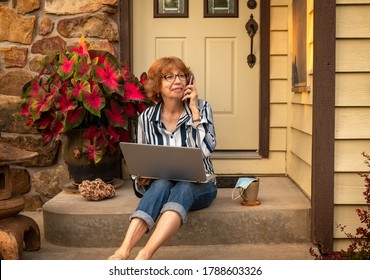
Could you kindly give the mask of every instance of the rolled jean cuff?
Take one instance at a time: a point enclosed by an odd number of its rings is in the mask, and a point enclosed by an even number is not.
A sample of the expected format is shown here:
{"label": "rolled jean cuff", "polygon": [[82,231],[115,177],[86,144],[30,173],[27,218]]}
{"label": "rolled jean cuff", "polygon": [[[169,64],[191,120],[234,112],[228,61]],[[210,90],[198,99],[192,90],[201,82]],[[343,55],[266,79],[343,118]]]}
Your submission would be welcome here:
{"label": "rolled jean cuff", "polygon": [[166,211],[174,211],[178,213],[181,219],[183,224],[187,221],[187,212],[184,207],[180,204],[175,202],[168,202],[164,204],[161,211],[161,214],[165,212]]}
{"label": "rolled jean cuff", "polygon": [[135,218],[139,218],[143,220],[147,225],[148,227],[148,231],[151,231],[153,228],[155,224],[155,223],[151,216],[144,212],[140,210],[136,210],[130,217],[129,219],[130,223],[132,219]]}

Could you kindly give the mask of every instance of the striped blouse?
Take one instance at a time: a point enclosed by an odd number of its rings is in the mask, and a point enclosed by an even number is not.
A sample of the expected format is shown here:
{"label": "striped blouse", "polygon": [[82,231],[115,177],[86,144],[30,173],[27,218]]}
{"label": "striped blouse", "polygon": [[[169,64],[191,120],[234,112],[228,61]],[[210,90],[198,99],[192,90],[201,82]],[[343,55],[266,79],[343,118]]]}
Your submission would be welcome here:
{"label": "striped blouse", "polygon": [[201,116],[201,120],[199,125],[195,126],[192,120],[192,113],[186,101],[185,104],[185,109],[179,119],[175,129],[171,134],[165,127],[160,118],[162,103],[160,102],[153,106],[146,109],[139,117],[137,135],[137,142],[143,144],[163,145],[189,147],[197,147],[202,150],[204,167],[205,167],[206,173],[214,174],[213,166],[209,155],[215,150],[216,142],[215,131],[212,110],[207,101],[202,100],[198,100],[198,104]]}

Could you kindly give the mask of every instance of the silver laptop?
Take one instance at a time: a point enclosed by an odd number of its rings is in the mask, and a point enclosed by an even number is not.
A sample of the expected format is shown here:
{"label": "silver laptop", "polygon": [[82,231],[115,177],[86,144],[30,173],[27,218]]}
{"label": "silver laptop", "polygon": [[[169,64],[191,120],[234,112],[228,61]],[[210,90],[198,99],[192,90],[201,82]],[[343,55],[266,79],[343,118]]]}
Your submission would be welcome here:
{"label": "silver laptop", "polygon": [[164,146],[160,145],[139,144],[135,143],[121,142],[120,145],[121,150],[129,171],[131,175],[139,176],[144,178],[161,179],[166,179],[178,181],[187,181],[199,183],[205,183],[215,178],[216,175],[206,174],[203,163],[201,150],[197,148]]}

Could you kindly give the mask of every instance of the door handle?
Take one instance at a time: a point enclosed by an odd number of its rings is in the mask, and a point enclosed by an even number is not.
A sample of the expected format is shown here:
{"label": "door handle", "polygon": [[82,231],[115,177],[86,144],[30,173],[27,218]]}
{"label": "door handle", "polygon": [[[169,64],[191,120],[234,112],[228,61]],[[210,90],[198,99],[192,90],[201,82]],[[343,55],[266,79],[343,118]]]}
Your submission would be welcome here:
{"label": "door handle", "polygon": [[245,28],[248,34],[251,39],[251,49],[250,53],[247,58],[247,62],[250,68],[253,68],[256,62],[256,57],[253,53],[253,39],[258,29],[258,25],[256,21],[254,20],[253,15],[254,14],[251,14],[249,19],[245,26]]}

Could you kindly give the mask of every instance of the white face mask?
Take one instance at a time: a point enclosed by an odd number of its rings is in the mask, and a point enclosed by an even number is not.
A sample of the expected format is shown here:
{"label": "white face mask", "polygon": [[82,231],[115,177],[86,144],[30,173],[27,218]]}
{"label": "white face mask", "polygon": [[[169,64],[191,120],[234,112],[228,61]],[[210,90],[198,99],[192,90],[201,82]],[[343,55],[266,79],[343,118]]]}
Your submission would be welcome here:
{"label": "white face mask", "polygon": [[[250,200],[254,200],[255,201],[257,197],[259,186],[259,181],[260,180],[255,177],[242,177],[244,178],[239,178],[233,190],[232,195],[232,199],[235,200],[241,197],[245,200],[244,201]],[[239,189],[239,195],[235,197],[234,196],[235,190]],[[250,197],[248,199],[248,193]]]}

